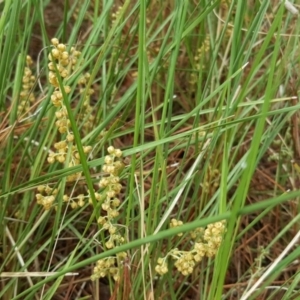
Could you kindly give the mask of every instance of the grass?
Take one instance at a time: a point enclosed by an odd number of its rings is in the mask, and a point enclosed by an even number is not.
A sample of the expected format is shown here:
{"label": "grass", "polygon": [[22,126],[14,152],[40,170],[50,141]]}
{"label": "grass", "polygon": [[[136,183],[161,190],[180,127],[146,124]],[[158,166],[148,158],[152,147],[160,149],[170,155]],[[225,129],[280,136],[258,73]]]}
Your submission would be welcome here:
{"label": "grass", "polygon": [[[298,258],[300,254],[299,239],[299,189],[300,167],[298,81],[297,67],[299,63],[299,21],[292,9],[279,1],[214,1],[40,1],[1,1],[0,36],[0,88],[1,186],[0,299],[296,299],[300,297]],[[55,59],[53,36],[66,46],[68,56],[67,77],[61,76],[61,61]],[[225,232],[212,230],[208,238],[203,233],[224,223]],[[194,260],[200,246],[206,249],[200,262]],[[60,154],[61,162],[58,157],[58,143],[69,138]],[[55,92],[62,92],[57,107],[53,104]],[[56,121],[69,122],[66,132],[61,127]],[[48,68],[52,59],[53,82]],[[71,46],[81,53],[76,56],[71,50]],[[110,149],[122,150],[122,157]],[[28,64],[27,54],[31,56],[34,63]],[[23,80],[28,67],[32,73]],[[51,155],[55,158],[53,163],[47,162]],[[80,82],[87,71],[90,75]],[[109,200],[120,199],[114,205]],[[75,59],[71,69],[70,58]]]}

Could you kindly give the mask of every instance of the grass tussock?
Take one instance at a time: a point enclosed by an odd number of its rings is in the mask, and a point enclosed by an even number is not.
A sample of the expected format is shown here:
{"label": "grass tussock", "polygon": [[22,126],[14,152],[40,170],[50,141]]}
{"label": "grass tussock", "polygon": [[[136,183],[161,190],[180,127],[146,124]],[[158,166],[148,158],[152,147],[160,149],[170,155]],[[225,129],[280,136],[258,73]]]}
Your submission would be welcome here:
{"label": "grass tussock", "polygon": [[128,1],[2,1],[0,19],[0,163],[1,167],[0,210],[1,231],[0,250],[0,298],[5,299],[250,299],[298,299],[300,294],[298,258],[300,254],[299,239],[299,193],[300,171],[299,112],[299,22],[297,6],[290,1]]}

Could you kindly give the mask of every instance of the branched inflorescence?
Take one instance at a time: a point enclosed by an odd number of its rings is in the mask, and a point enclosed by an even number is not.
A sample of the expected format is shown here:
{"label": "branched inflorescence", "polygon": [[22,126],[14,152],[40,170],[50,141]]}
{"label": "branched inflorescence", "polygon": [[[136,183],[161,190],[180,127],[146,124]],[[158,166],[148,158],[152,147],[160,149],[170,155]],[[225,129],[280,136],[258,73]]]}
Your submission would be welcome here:
{"label": "branched inflorescence", "polygon": [[[71,124],[66,106],[64,103],[69,99],[64,99],[64,95],[67,98],[71,91],[71,87],[66,84],[66,80],[70,78],[78,66],[78,63],[81,53],[73,47],[68,52],[67,46],[59,42],[58,38],[54,38],[51,40],[53,47],[48,56],[49,61],[49,82],[54,88],[51,98],[52,105],[57,108],[55,115],[57,120],[55,124],[62,137],[60,141],[54,144],[55,151],[50,151],[47,160],[50,164],[57,162],[64,164],[68,167],[72,167],[80,164],[80,156],[74,139],[74,135],[71,129]],[[45,209],[50,209],[55,199],[55,194],[43,196],[40,192],[36,197],[39,204],[43,205]],[[80,194],[77,199],[70,203],[73,209],[84,204],[83,198]],[[77,180],[81,175],[81,171],[68,176],[67,181],[71,182]],[[83,150],[85,154],[89,154],[92,150],[92,146],[83,146]],[[67,201],[69,199],[67,195],[65,195],[63,200]],[[42,191],[42,186],[38,188]],[[91,91],[87,92],[90,96]],[[82,79],[80,83],[82,85]]]}
{"label": "branched inflorescence", "polygon": [[[102,227],[103,230],[107,232],[108,236],[108,240],[105,244],[106,248],[109,249],[117,247],[125,242],[124,235],[121,235],[119,226],[113,220],[119,215],[118,208],[120,206],[121,202],[119,198],[121,192],[122,184],[121,186],[119,175],[124,166],[121,160],[122,155],[122,151],[111,146],[107,149],[109,154],[105,157],[105,163],[102,168],[104,172],[108,174],[108,176],[101,179],[98,186],[102,189],[101,196],[103,202],[101,207],[105,215],[99,217],[98,222]],[[91,278],[94,280],[98,278],[107,276],[108,274],[112,275],[115,280],[120,280],[120,272],[123,266],[123,262],[127,256],[127,254],[123,252],[114,257],[106,258],[97,262],[93,274]]]}
{"label": "branched inflorescence", "polygon": [[[71,151],[71,156],[67,166],[71,167],[80,164],[80,157],[75,143],[74,145],[74,136],[70,129],[70,122],[66,106],[64,104],[63,95],[67,95],[71,92],[71,88],[67,85],[60,86],[59,83],[58,76],[60,76],[64,84],[64,79],[67,79],[76,68],[81,52],[77,51],[73,46],[68,53],[66,45],[59,43],[58,39],[55,38],[51,40],[54,47],[48,57],[50,61],[48,65],[49,69],[49,81],[55,88],[55,89],[51,97],[52,104],[59,109],[55,112],[57,120],[55,124],[57,125],[59,133],[67,135],[65,139],[59,142],[54,145],[56,152],[51,152],[48,157],[48,162],[53,164],[56,160],[61,163],[65,163],[68,151]],[[81,172],[79,172],[68,176],[68,181],[76,181],[81,176]],[[92,146],[85,146],[83,149],[87,155],[92,150]],[[62,88],[65,92],[63,93]]]}
{"label": "branched inflorescence", "polygon": [[[57,109],[55,113],[57,119],[55,124],[61,136],[61,140],[54,144],[55,151],[50,151],[47,160],[51,164],[57,162],[62,164],[66,167],[71,167],[80,164],[80,157],[72,130],[68,110],[65,104],[71,92],[71,88],[67,85],[67,81],[77,69],[81,53],[72,47],[68,52],[66,45],[59,43],[58,39],[55,38],[51,40],[53,47],[48,57],[50,61],[48,65],[49,69],[49,82],[54,88],[51,98],[52,105]],[[97,222],[106,236],[105,248],[109,249],[117,247],[125,242],[124,234],[121,234],[123,227],[117,224],[115,219],[119,216],[120,196],[122,187],[119,176],[124,167],[122,160],[122,151],[110,146],[106,155],[102,169],[107,175],[99,181],[99,191],[93,191],[96,200],[101,203],[102,213]],[[90,104],[90,96],[95,92],[89,86],[90,73],[86,73],[78,78],[79,93],[83,96],[81,109],[78,115],[77,121],[83,123],[81,130],[87,131],[93,126],[94,118],[92,114],[92,108]],[[127,256],[126,252],[121,252],[115,256],[99,260],[94,268],[93,274],[91,278],[94,280],[98,278],[110,275],[116,280],[120,280],[120,274]],[[37,203],[41,205],[47,210],[51,209],[54,205],[58,192],[58,188],[52,188],[47,185],[40,185],[36,195]],[[69,203],[71,208],[75,209],[83,206],[88,203],[92,203],[91,195],[89,193],[84,194],[78,192],[74,189],[72,196],[66,194],[62,196],[62,201]],[[81,171],[67,177],[67,182],[72,182],[78,180],[81,175]],[[92,150],[92,146],[83,146],[83,150],[85,154],[89,154]]]}
{"label": "branched inflorescence", "polygon": [[42,185],[37,188],[39,193],[36,194],[37,203],[43,206],[45,210],[49,210],[52,206],[55,200],[56,196],[58,192],[58,189],[55,188],[55,189],[52,188],[47,185]]}
{"label": "branched inflorescence", "polygon": [[77,121],[81,121],[83,123],[83,127],[86,132],[89,132],[92,128],[94,124],[95,117],[92,113],[93,109],[90,103],[91,94],[92,96],[94,94],[94,90],[91,88],[87,88],[89,79],[90,79],[90,73],[84,73],[86,74],[82,75],[78,81],[79,87],[80,85],[80,94],[84,95],[83,103],[81,111],[79,115],[79,120]]}
{"label": "branched inflorescence", "polygon": [[[71,157],[69,163],[69,167],[77,166],[80,162],[80,159],[77,147],[74,143],[74,136],[70,129],[70,122],[66,106],[64,105],[62,88],[67,96],[71,91],[71,88],[67,85],[60,86],[59,83],[58,76],[60,76],[64,84],[64,79],[67,79],[76,68],[81,52],[72,47],[68,53],[66,45],[59,43],[58,39],[55,38],[50,41],[54,47],[48,57],[50,61],[48,65],[49,69],[49,82],[53,85],[55,89],[51,97],[52,104],[57,107],[56,116],[57,120],[55,124],[58,128],[58,131],[62,134],[66,134],[65,139],[53,145],[57,152],[51,152],[48,157],[48,162],[51,164],[57,161],[61,163],[65,163],[69,148],[71,152]],[[68,181],[73,181],[77,180],[81,173],[76,173],[68,176]],[[92,146],[85,146],[83,149],[87,155],[92,150]]]}
{"label": "branched inflorescence", "polygon": [[[217,223],[210,224],[205,228],[198,228],[191,233],[191,237],[194,242],[191,250],[187,251],[182,251],[176,248],[171,250],[164,258],[159,258],[156,265],[155,269],[157,273],[161,275],[165,274],[169,271],[167,263],[168,257],[172,257],[175,261],[174,265],[180,273],[186,276],[192,273],[196,264],[200,262],[204,257],[213,257],[217,252],[221,244],[224,232],[226,231],[225,222],[226,221],[216,222]],[[182,225],[182,222],[172,218],[171,222],[170,227],[174,227]]]}
{"label": "branched inflorescence", "polygon": [[26,66],[25,66],[23,75],[22,80],[22,89],[20,93],[18,109],[18,115],[24,114],[24,113],[28,112],[30,108],[30,104],[34,103],[35,101],[35,97],[33,93],[33,89],[36,79],[32,72],[31,68],[33,63],[32,58],[28,55],[27,54],[26,61]]}
{"label": "branched inflorescence", "polygon": [[115,281],[119,281],[120,279],[120,270],[122,267],[123,263],[126,259],[127,257],[127,253],[125,252],[120,252],[114,257],[108,257],[104,259],[100,260],[98,260],[95,267],[94,266],[93,274],[91,277],[92,280],[96,280],[96,279],[105,277],[109,275],[113,276],[113,277]]}

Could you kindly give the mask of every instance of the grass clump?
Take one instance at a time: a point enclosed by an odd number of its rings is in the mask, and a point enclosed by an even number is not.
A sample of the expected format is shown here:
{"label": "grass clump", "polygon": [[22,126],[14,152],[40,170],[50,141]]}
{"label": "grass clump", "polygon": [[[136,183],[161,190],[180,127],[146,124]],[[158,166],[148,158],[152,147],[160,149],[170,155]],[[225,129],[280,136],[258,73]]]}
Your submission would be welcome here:
{"label": "grass clump", "polygon": [[299,189],[298,76],[293,66],[299,63],[298,47],[299,21],[292,3],[279,1],[214,1],[42,1],[37,8],[35,1],[6,1],[1,3],[0,38],[1,61],[0,96],[1,172],[0,212],[1,228],[0,253],[1,299],[281,299],[299,299],[299,270],[294,266],[300,252],[297,242],[299,235]]}

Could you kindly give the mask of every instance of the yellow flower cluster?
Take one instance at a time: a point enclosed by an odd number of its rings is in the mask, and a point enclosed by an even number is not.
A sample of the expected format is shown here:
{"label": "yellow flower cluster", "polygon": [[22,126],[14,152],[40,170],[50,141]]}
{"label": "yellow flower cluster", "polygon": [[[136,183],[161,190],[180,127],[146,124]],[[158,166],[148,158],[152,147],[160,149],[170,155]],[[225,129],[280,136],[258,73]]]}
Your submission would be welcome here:
{"label": "yellow flower cluster", "polygon": [[53,48],[49,54],[48,58],[50,62],[48,65],[49,71],[49,82],[55,87],[59,88],[59,82],[57,78],[57,71],[62,78],[67,78],[76,67],[79,58],[81,54],[81,52],[72,47],[68,53],[66,45],[58,42],[60,41],[56,38],[52,38],[51,41]]}
{"label": "yellow flower cluster", "polygon": [[58,194],[58,189],[55,188],[55,189],[52,188],[47,185],[42,185],[37,188],[37,189],[39,193],[36,194],[37,203],[43,206],[45,210],[49,210],[53,205],[54,202],[56,198],[57,192]]}
{"label": "yellow flower cluster", "polygon": [[[198,228],[190,234],[194,241],[192,249],[189,251],[181,251],[176,248],[171,250],[164,258],[159,258],[156,265],[155,269],[158,274],[162,275],[168,273],[167,258],[172,257],[175,261],[174,265],[180,273],[186,276],[192,273],[197,263],[201,261],[205,257],[213,257],[217,252],[221,244],[224,232],[226,231],[225,222],[226,221],[216,222],[217,223],[210,224],[205,228]],[[178,225],[183,223],[174,219],[171,221],[172,227],[180,226]]]}
{"label": "yellow flower cluster", "polygon": [[[63,100],[63,94],[59,85],[59,81],[57,76],[61,76],[62,80],[69,77],[76,67],[81,54],[81,52],[77,51],[73,46],[68,53],[66,45],[60,43],[56,37],[51,40],[53,47],[48,56],[50,63],[48,64],[49,70],[49,82],[56,88],[51,96],[51,100],[53,105],[59,109],[55,112],[57,120],[55,124],[61,134],[66,134],[66,139],[59,142],[54,145],[56,152],[51,151],[47,160],[51,164],[57,161],[64,164],[69,150],[71,151],[71,157],[68,166],[71,167],[80,164],[80,159],[77,146],[73,144],[74,136],[72,132],[70,132],[70,122],[67,110]],[[76,181],[81,176],[81,172],[78,172],[67,177],[68,181]],[[83,149],[86,155],[92,150],[92,146],[85,146]],[[71,92],[71,88],[65,84],[63,87],[65,93],[68,94]]]}
{"label": "yellow flower cluster", "polygon": [[96,279],[105,277],[109,275],[113,276],[113,277],[115,281],[119,281],[120,279],[120,271],[121,269],[117,266],[122,264],[126,260],[127,256],[126,252],[121,252],[116,255],[116,257],[108,257],[104,259],[100,260],[98,260],[94,268],[92,277],[91,275],[91,280],[96,280]]}
{"label": "yellow flower cluster", "polygon": [[122,151],[111,146],[107,148],[109,155],[105,156],[105,163],[102,168],[104,172],[110,175],[101,179],[99,183],[99,187],[104,189],[102,194],[104,198],[102,205],[102,210],[106,212],[106,216],[102,216],[98,218],[98,223],[103,226],[103,229],[108,231],[110,235],[109,239],[105,244],[108,249],[115,247],[125,242],[123,236],[117,233],[117,227],[112,223],[113,219],[117,217],[119,213],[117,209],[120,205],[121,201],[118,197],[121,191],[122,185],[120,184],[120,180],[119,175],[122,170],[124,165],[121,160],[122,155]]}
{"label": "yellow flower cluster", "polygon": [[192,273],[196,263],[193,256],[192,252],[187,251],[183,251],[175,250],[173,254],[172,255],[175,260],[175,266],[179,272],[180,272],[185,276],[186,276]]}
{"label": "yellow flower cluster", "polygon": [[25,67],[23,76],[22,81],[22,89],[20,93],[19,103],[18,108],[18,115],[26,113],[29,109],[30,107],[30,103],[32,103],[35,101],[35,97],[32,91],[35,83],[36,79],[32,72],[30,68],[32,66],[33,62],[30,56],[28,55],[27,54],[26,61],[26,67]]}
{"label": "yellow flower cluster", "polygon": [[[71,126],[67,109],[64,103],[68,99],[63,99],[64,95],[70,94],[71,88],[66,84],[66,80],[70,77],[77,67],[78,67],[81,53],[72,46],[69,52],[66,45],[60,43],[56,37],[51,40],[52,48],[48,56],[49,60],[49,82],[55,88],[51,96],[51,102],[57,109],[55,115],[57,120],[55,124],[63,137],[60,141],[54,144],[55,151],[50,151],[47,160],[50,164],[57,162],[64,164],[69,167],[75,166],[80,164],[80,156],[75,141],[73,132],[70,130]],[[40,192],[37,196],[38,204],[42,204],[46,210],[50,208],[55,198],[53,194],[44,196]],[[82,207],[84,204],[84,199],[90,197],[79,195],[71,199],[66,195],[64,195],[64,202],[71,201],[71,208]],[[66,181],[77,181],[81,176],[81,171],[68,176]],[[84,146],[83,150],[85,154],[89,154],[92,150],[92,146]],[[61,80],[62,85],[58,84]]]}
{"label": "yellow flower cluster", "polygon": [[[119,175],[124,166],[121,160],[122,155],[122,151],[111,146],[107,148],[109,153],[105,158],[105,163],[102,168],[103,171],[109,175],[109,176],[102,178],[99,183],[99,188],[104,189],[100,197],[97,192],[96,198],[97,200],[101,199],[103,202],[101,207],[106,216],[99,216],[98,222],[104,230],[108,232],[109,239],[105,244],[106,249],[110,249],[116,247],[124,243],[125,239],[118,229],[118,225],[113,223],[114,219],[119,215],[118,208],[121,203],[119,196],[121,192],[122,184],[121,186]],[[123,265],[120,261],[118,254],[117,257],[103,259],[98,261],[91,278],[94,279],[106,276],[110,274],[115,280],[119,280],[119,273],[123,266]],[[123,261],[127,256],[127,254],[123,253],[121,257]]]}
{"label": "yellow flower cluster", "polygon": [[[77,63],[79,57],[81,53],[72,47],[69,53],[66,49],[66,45],[59,43],[58,38],[53,38],[51,41],[54,47],[51,51],[48,56],[50,63],[48,64],[49,72],[49,81],[55,89],[51,97],[52,104],[59,109],[56,113],[56,119],[57,117],[56,125],[60,133],[66,133],[70,127],[70,119],[69,121],[67,110],[63,102],[63,93],[59,85],[58,75],[63,79],[68,77],[74,69]],[[65,94],[69,94],[71,92],[71,88],[65,84],[62,88]]]}
{"label": "yellow flower cluster", "polygon": [[[67,160],[66,159],[68,148],[68,142],[70,142],[74,139],[70,140],[68,138],[72,134],[69,134],[66,140],[64,140],[54,144],[54,148],[58,151],[56,152],[50,152],[49,155],[47,159],[50,164],[54,163],[56,161],[63,163]],[[71,150],[71,161],[70,165],[72,166],[80,164],[80,158],[77,147],[74,145],[72,145]],[[92,149],[92,146],[84,146],[83,149],[85,154],[89,154]]]}
{"label": "yellow flower cluster", "polygon": [[[183,225],[183,222],[179,220],[173,218],[172,220],[171,218],[171,221],[169,225],[171,229],[172,228],[177,227]],[[176,235],[181,236],[184,234],[180,233]]]}
{"label": "yellow flower cluster", "polygon": [[85,95],[85,97],[83,101],[83,105],[78,117],[78,121],[84,122],[83,123],[83,128],[84,128],[86,132],[91,132],[90,131],[94,124],[95,117],[92,113],[93,110],[91,105],[90,104],[90,96],[94,94],[94,90],[90,88],[87,91],[87,85],[90,77],[90,73],[84,73],[78,81],[78,83],[80,87],[80,93]]}

